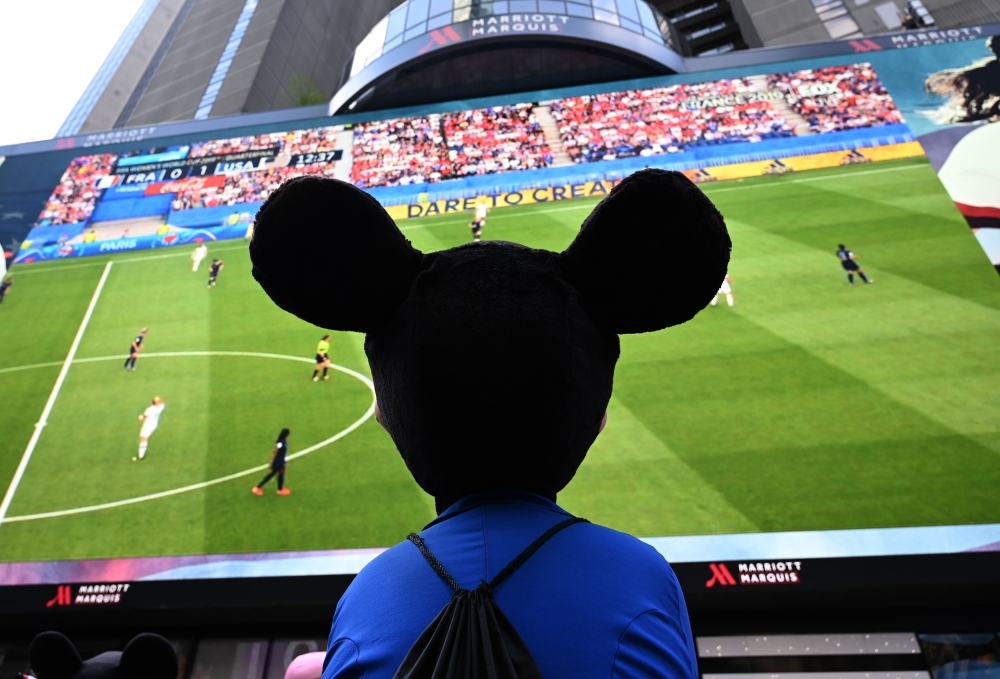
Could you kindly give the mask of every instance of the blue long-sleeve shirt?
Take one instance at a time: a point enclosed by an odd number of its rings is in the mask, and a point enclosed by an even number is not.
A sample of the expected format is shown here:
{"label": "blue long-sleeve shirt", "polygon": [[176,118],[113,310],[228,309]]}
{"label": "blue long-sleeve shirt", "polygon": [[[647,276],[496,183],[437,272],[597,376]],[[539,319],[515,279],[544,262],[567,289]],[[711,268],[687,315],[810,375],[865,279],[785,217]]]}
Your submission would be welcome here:
{"label": "blue long-sleeve shirt", "polygon": [[[631,536],[593,524],[579,523],[560,531],[495,590],[495,600],[525,642],[546,679],[582,679],[591,677],[696,679],[698,675],[693,639],[682,591],[670,566],[656,550]],[[413,544],[405,541],[380,555],[361,571],[338,604],[330,636],[323,679],[391,679],[414,642],[452,597],[453,589],[436,574]],[[571,515],[539,495],[520,491],[493,491],[464,498],[447,509],[421,532],[427,546],[463,588],[474,589],[482,581],[489,581],[539,535]]]}

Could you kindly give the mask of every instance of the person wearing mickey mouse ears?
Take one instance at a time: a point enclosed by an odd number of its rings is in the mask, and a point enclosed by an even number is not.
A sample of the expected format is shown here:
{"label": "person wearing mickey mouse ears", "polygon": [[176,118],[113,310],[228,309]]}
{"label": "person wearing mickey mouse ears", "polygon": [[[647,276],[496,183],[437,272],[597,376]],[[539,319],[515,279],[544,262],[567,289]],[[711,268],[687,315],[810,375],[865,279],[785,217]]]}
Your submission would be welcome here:
{"label": "person wearing mickey mouse ears", "polygon": [[[634,537],[575,518],[555,502],[605,425],[622,334],[652,332],[687,322],[712,301],[726,276],[732,245],[722,216],[701,190],[681,173],[647,168],[621,181],[587,217],[574,241],[561,254],[502,241],[478,241],[428,255],[414,249],[376,199],[346,182],[309,176],[292,179],[273,192],[259,211],[250,248],[253,275],[277,306],[324,329],[362,332],[377,399],[376,417],[391,437],[418,486],[434,498],[438,516],[417,533],[379,555],[358,574],[336,607],[323,673],[324,679],[453,677],[540,678],[608,677],[694,679],[699,675],[684,595],[670,566],[656,550]],[[477,403],[477,418],[463,417],[470,403]]]}

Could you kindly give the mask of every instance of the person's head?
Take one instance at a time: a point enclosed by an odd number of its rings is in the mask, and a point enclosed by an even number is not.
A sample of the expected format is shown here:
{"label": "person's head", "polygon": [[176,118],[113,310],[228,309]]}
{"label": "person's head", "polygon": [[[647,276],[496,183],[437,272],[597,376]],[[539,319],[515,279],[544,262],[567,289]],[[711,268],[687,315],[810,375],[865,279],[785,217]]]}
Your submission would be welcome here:
{"label": "person's head", "polygon": [[327,334],[322,337],[323,342],[324,341],[329,341],[331,337],[331,335]]}
{"label": "person's head", "polygon": [[839,244],[838,247],[838,249],[843,250],[847,249],[845,248],[847,247],[843,244]]}
{"label": "person's head", "polygon": [[158,396],[155,396],[152,401],[152,405],[157,406],[162,404],[163,403],[162,399]]}
{"label": "person's head", "polygon": [[283,440],[288,438],[290,434],[290,429],[288,428],[284,428],[280,431],[278,439]]}
{"label": "person's head", "polygon": [[148,328],[145,328],[145,327],[141,329],[140,334],[142,336],[144,336],[148,334]]}
{"label": "person's head", "polygon": [[996,55],[1000,58],[1000,34],[995,36],[990,36],[987,40],[986,44],[988,48]]}
{"label": "person's head", "polygon": [[[570,481],[601,428],[611,394],[620,333],[642,333],[687,322],[713,299],[726,274],[731,244],[721,214],[692,182],[676,171],[644,170],[621,182],[590,214],[574,242],[561,254],[501,241],[474,243],[426,255],[414,249],[376,199],[347,183],[315,176],[289,180],[269,197],[258,214],[250,249],[254,277],[278,306],[320,327],[363,332],[381,419],[418,484],[436,498],[439,509],[470,493],[497,488],[520,488],[552,498]],[[293,246],[304,239],[314,245],[306,251]]]}

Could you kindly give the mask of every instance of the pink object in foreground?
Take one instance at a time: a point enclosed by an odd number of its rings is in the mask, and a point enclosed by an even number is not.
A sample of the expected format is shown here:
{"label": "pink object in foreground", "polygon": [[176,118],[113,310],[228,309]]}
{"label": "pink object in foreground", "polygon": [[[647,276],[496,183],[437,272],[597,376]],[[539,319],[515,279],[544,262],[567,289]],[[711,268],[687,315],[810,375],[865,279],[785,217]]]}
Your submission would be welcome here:
{"label": "pink object in foreground", "polygon": [[323,663],[325,656],[325,652],[313,652],[301,655],[295,658],[286,670],[285,679],[320,679],[322,675]]}

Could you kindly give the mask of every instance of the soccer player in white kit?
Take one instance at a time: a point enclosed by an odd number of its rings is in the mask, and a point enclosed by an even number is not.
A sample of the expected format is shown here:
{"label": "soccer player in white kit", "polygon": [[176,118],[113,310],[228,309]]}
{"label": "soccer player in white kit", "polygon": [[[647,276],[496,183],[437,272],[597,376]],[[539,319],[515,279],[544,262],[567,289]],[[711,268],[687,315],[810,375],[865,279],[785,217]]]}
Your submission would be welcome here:
{"label": "soccer player in white kit", "polygon": [[481,233],[482,229],[485,225],[489,207],[489,199],[485,197],[481,197],[476,204],[475,216],[470,225],[474,241],[479,241],[481,238]]}
{"label": "soccer player in white kit", "polygon": [[732,284],[731,278],[727,272],[720,289],[713,298],[711,302],[711,306],[717,306],[719,294],[725,296],[729,307],[734,307],[734,297],[732,291],[731,282]]}
{"label": "soccer player in white kit", "polygon": [[207,257],[208,253],[207,247],[203,242],[191,253],[192,267],[192,271],[197,272],[202,261]]}
{"label": "soccer player in white kit", "polygon": [[154,431],[157,429],[160,416],[165,407],[165,403],[157,396],[152,400],[152,404],[137,418],[143,423],[140,432],[140,441],[137,457],[132,457],[133,461],[144,459],[148,446],[148,440]]}

